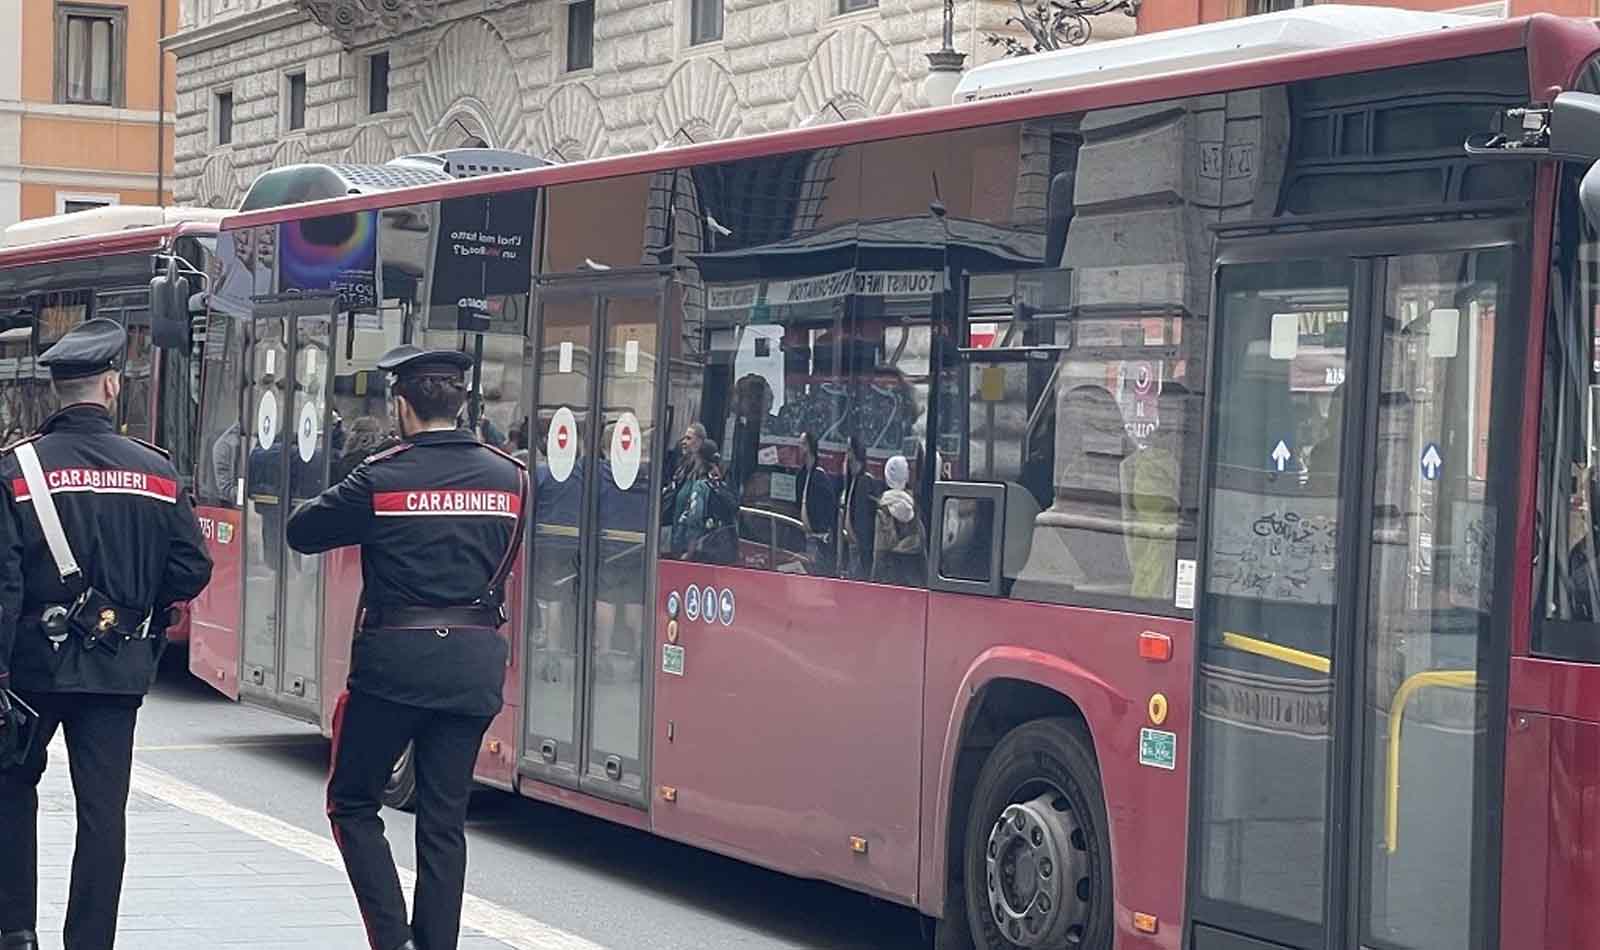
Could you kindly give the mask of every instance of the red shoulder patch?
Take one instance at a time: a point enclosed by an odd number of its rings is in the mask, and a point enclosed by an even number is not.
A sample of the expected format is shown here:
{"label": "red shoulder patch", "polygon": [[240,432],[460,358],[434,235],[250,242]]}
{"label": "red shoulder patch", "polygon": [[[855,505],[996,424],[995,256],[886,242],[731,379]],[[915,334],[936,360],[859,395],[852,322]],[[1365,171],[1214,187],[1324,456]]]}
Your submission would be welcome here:
{"label": "red shoulder patch", "polygon": [[366,457],[363,463],[374,464],[394,457],[412,448],[414,444],[407,442],[401,442]]}
{"label": "red shoulder patch", "polygon": [[125,437],[155,452],[164,458],[170,460],[170,452],[164,448],[153,443],[137,437],[129,436]]}
{"label": "red shoulder patch", "polygon": [[527,469],[526,462],[518,459],[498,447],[485,443],[479,443],[486,448],[522,469]]}
{"label": "red shoulder patch", "polygon": [[0,449],[0,454],[8,454],[13,451],[16,447],[39,439],[44,434],[38,432],[19,438]]}

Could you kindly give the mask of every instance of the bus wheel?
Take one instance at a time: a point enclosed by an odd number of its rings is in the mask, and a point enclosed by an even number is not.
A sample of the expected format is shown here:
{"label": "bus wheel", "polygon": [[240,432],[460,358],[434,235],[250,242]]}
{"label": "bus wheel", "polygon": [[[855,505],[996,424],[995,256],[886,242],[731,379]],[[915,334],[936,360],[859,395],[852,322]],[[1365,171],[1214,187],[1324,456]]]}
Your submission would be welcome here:
{"label": "bus wheel", "polygon": [[416,795],[416,770],[414,748],[409,743],[394,765],[384,790],[383,804],[396,810],[409,811],[414,808]]}
{"label": "bus wheel", "polygon": [[1113,930],[1112,869],[1103,792],[1090,741],[1081,727],[1061,718],[1028,722],[1014,729],[998,744],[985,762],[975,787],[965,835],[964,876],[968,917],[974,942],[979,950],[1102,948],[1111,946]]}

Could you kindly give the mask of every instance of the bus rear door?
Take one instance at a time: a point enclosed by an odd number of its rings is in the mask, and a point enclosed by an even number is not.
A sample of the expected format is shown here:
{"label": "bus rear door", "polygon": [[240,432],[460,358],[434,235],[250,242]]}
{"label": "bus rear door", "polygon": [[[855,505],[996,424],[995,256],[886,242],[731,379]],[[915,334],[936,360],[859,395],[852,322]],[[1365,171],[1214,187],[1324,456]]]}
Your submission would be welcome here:
{"label": "bus rear door", "polygon": [[657,532],[652,528],[661,442],[658,348],[667,305],[675,286],[666,272],[643,270],[607,274],[548,277],[538,280],[533,342],[535,426],[529,441],[541,450],[533,469],[535,510],[526,557],[532,558],[532,594],[526,599],[528,675],[522,774],[643,807],[647,800],[648,664],[652,641],[649,610]]}
{"label": "bus rear door", "polygon": [[314,723],[321,719],[320,659],[323,627],[320,557],[295,554],[285,543],[286,518],[300,502],[316,496],[326,484],[329,464],[327,410],[330,394],[333,321],[338,311],[334,296],[259,298],[253,305],[246,344],[244,421],[245,539],[242,592],[243,628],[241,696]]}

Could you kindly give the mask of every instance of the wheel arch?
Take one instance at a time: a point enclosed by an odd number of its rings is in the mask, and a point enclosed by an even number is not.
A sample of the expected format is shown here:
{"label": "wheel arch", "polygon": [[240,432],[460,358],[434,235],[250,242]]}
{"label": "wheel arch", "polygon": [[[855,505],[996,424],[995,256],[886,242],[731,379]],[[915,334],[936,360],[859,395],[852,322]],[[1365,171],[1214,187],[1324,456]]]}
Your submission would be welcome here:
{"label": "wheel arch", "polygon": [[965,818],[977,776],[990,751],[1008,732],[1029,721],[1060,716],[1083,728],[1098,765],[1103,757],[1094,724],[1128,701],[1096,674],[1067,659],[1020,648],[996,647],[976,657],[964,676],[948,716],[929,835],[930,862],[925,865],[920,908],[931,916],[943,916],[949,896],[952,870],[961,867]]}

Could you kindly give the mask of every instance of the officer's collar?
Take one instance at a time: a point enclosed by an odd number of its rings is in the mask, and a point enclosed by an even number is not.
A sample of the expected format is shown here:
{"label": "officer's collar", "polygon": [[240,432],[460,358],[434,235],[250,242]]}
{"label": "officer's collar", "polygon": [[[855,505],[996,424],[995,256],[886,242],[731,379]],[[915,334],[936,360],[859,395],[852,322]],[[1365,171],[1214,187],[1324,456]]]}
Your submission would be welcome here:
{"label": "officer's collar", "polygon": [[456,428],[424,431],[411,436],[404,441],[419,445],[457,443],[475,443],[479,441],[474,434],[467,430]]}
{"label": "officer's collar", "polygon": [[76,403],[64,407],[45,419],[38,429],[42,433],[57,431],[114,431],[114,425],[110,412],[103,406],[92,403]]}

